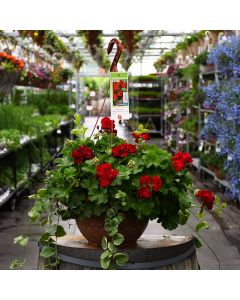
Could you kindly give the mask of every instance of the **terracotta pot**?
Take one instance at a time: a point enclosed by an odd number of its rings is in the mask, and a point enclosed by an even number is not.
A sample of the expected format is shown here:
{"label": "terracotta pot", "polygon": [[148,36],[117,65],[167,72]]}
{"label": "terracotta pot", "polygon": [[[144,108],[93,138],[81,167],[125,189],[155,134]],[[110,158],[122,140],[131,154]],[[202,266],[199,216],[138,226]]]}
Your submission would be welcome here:
{"label": "terracotta pot", "polygon": [[[82,220],[76,219],[76,223],[81,233],[86,239],[90,244],[101,245],[102,239],[106,234],[104,227],[104,223],[105,215],[99,216],[93,216],[89,218]],[[148,219],[139,220],[135,215],[129,213],[125,213],[126,216],[123,222],[119,225],[118,232],[124,236],[124,243],[121,245],[128,245],[135,244],[136,242],[143,233],[147,226],[149,221]]]}

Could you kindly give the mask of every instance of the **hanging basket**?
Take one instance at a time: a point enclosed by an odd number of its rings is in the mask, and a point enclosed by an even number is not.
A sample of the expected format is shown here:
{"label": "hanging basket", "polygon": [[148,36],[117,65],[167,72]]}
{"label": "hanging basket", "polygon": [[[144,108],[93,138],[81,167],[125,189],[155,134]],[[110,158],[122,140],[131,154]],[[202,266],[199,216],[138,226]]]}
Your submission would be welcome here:
{"label": "hanging basket", "polygon": [[2,69],[2,71],[0,68],[0,93],[6,96],[7,95],[10,93],[17,81],[19,77],[20,73],[19,71],[12,71],[10,72]]}

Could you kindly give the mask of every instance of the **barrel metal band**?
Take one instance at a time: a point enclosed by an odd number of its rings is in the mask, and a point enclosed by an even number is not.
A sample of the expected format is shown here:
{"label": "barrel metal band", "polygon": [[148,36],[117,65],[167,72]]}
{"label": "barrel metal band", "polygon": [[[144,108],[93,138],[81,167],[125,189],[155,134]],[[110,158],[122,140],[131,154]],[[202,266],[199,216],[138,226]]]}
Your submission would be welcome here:
{"label": "barrel metal band", "polygon": [[[122,267],[117,268],[119,269],[126,269],[130,270],[149,269],[153,268],[162,267],[173,264],[177,263],[191,256],[195,252],[195,248],[193,244],[187,251],[179,255],[172,258],[167,259],[159,261],[154,261],[143,263],[128,263]],[[101,266],[99,262],[90,260],[75,258],[77,257],[73,257],[63,254],[58,253],[58,257],[64,262],[69,263],[86,267],[90,267],[98,269],[101,269]]]}

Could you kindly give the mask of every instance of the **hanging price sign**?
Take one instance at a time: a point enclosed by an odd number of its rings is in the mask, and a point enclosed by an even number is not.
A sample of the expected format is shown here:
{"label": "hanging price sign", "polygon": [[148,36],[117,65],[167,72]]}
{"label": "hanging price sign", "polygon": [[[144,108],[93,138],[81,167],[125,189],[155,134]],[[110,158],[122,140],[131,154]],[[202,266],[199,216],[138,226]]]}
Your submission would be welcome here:
{"label": "hanging price sign", "polygon": [[128,73],[124,72],[110,72],[110,90],[111,112],[111,118],[120,120],[129,119],[129,107],[128,86]]}

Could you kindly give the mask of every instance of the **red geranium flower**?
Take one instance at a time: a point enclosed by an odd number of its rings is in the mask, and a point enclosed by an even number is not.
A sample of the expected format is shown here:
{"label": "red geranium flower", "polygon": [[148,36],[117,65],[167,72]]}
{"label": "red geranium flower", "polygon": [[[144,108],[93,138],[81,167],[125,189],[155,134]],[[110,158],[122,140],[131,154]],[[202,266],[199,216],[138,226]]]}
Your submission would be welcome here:
{"label": "red geranium flower", "polygon": [[151,177],[152,176],[146,175],[142,175],[139,180],[140,185],[143,186],[148,186],[150,185],[152,180]]}
{"label": "red geranium flower", "polygon": [[71,152],[71,156],[74,158],[74,163],[76,164],[80,164],[86,160],[91,159],[95,156],[94,155],[92,149],[89,148],[85,146],[80,146],[80,147],[76,149]]}
{"label": "red geranium flower", "polygon": [[110,118],[106,116],[107,117],[102,118],[101,123],[101,127],[102,129],[111,130],[115,128],[115,121],[110,119]]}
{"label": "red geranium flower", "polygon": [[143,133],[145,134],[142,134],[141,138],[144,140],[149,140],[150,139],[150,135],[147,133]]}
{"label": "red geranium flower", "polygon": [[215,197],[213,193],[207,190],[200,190],[196,195],[196,197],[201,198],[202,203],[204,204],[202,205],[206,205],[207,209],[211,210],[213,206],[214,200],[215,202]]}
{"label": "red geranium flower", "polygon": [[174,169],[177,171],[181,171],[185,167],[186,163],[192,163],[192,158],[188,152],[183,153],[185,152],[179,151],[181,152],[176,153],[172,158],[173,164]]}
{"label": "red geranium flower", "polygon": [[162,186],[162,179],[158,176],[153,176],[152,179],[152,187],[155,192],[158,192],[159,190]]}
{"label": "red geranium flower", "polygon": [[112,151],[112,155],[115,157],[125,157],[129,155],[129,154],[133,154],[136,153],[137,150],[135,145],[130,144],[126,143],[119,145],[113,148]]}
{"label": "red geranium flower", "polygon": [[119,171],[112,168],[111,164],[105,163],[96,167],[96,177],[98,178],[99,182],[99,186],[104,188],[110,185],[115,178],[116,178],[119,173]]}
{"label": "red geranium flower", "polygon": [[150,135],[147,133],[142,134],[144,133],[137,133],[133,131],[132,133],[131,133],[134,138],[135,138],[135,142],[138,143],[139,139],[145,140],[149,140],[150,139]]}
{"label": "red geranium flower", "polygon": [[157,176],[142,175],[139,179],[140,186],[141,186],[139,190],[138,191],[138,195],[140,198],[144,198],[146,199],[151,197],[152,195],[152,191],[158,192],[162,186],[162,180],[159,176],[155,175]]}
{"label": "red geranium flower", "polygon": [[115,102],[116,100],[117,102],[118,98],[117,94],[114,93],[113,98]]}
{"label": "red geranium flower", "polygon": [[151,198],[152,194],[152,193],[149,186],[145,187],[143,187],[138,190],[138,195],[140,198],[147,199]]}

